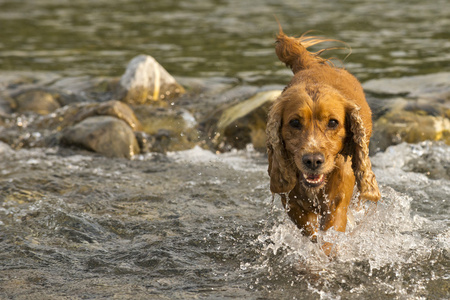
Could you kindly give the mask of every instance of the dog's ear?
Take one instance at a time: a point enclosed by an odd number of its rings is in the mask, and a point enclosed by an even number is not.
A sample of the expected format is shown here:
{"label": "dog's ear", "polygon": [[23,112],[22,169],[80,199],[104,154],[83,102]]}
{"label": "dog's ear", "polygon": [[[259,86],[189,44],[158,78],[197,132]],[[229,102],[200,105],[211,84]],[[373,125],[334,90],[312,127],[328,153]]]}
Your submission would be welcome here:
{"label": "dog's ear", "polygon": [[295,187],[296,181],[296,173],[292,159],[289,159],[288,154],[286,150],[281,136],[282,116],[282,106],[277,99],[277,101],[272,107],[268,115],[268,120],[266,130],[268,156],[269,164],[268,171],[270,178],[270,189],[272,193],[288,193]]}
{"label": "dog's ear", "polygon": [[379,200],[381,196],[375,176],[372,170],[372,166],[369,157],[369,151],[368,147],[370,138],[367,134],[367,128],[365,128],[364,123],[360,115],[360,108],[356,105],[350,105],[347,112],[346,121],[346,125],[347,135],[342,153],[346,157],[351,157],[352,161],[352,166],[360,196],[363,199],[370,200],[375,202]]}

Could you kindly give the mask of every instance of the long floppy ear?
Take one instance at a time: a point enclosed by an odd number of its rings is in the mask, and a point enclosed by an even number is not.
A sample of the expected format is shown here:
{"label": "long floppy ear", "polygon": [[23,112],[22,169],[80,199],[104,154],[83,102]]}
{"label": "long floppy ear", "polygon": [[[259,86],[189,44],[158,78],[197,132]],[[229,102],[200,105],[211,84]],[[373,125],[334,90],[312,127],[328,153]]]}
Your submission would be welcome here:
{"label": "long floppy ear", "polygon": [[281,135],[282,115],[282,105],[277,101],[272,107],[268,115],[268,120],[266,130],[268,156],[269,164],[268,171],[270,178],[270,189],[272,193],[288,193],[295,187],[296,181],[296,173],[293,161],[289,159],[288,154],[284,146]]}
{"label": "long floppy ear", "polygon": [[378,185],[374,174],[372,170],[372,166],[369,157],[369,150],[368,148],[370,136],[368,136],[366,132],[371,132],[364,127],[364,123],[360,115],[360,107],[355,105],[351,106],[347,115],[347,130],[348,134],[345,143],[345,147],[342,153],[346,156],[352,156],[352,166],[355,176],[358,189],[360,193],[360,198],[377,202],[381,197]]}

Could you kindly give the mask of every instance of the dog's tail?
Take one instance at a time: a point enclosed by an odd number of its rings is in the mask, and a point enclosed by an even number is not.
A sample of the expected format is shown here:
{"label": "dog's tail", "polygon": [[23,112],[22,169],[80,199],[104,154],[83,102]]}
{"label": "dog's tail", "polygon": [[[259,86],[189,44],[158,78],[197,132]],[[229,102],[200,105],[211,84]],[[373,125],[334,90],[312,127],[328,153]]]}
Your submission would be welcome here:
{"label": "dog's tail", "polygon": [[280,61],[284,63],[291,68],[294,74],[301,70],[307,69],[313,67],[314,65],[327,63],[328,60],[320,57],[319,55],[324,51],[331,49],[332,48],[323,49],[317,52],[309,52],[307,48],[320,43],[327,42],[340,42],[339,40],[327,39],[315,36],[307,36],[308,31],[299,38],[290,37],[284,34],[280,24],[276,42],[276,53]]}

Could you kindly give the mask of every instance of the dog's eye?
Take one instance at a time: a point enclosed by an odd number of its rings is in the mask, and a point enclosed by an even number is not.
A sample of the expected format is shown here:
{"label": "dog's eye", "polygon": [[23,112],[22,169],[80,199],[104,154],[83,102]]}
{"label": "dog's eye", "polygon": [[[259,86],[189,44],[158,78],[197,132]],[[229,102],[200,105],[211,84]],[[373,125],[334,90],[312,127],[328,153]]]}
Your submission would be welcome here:
{"label": "dog's eye", "polygon": [[289,123],[290,126],[294,128],[299,129],[301,128],[301,124],[299,120],[297,119],[292,119]]}
{"label": "dog's eye", "polygon": [[335,129],[339,124],[339,122],[338,121],[334,119],[330,119],[328,123],[328,127],[332,129]]}

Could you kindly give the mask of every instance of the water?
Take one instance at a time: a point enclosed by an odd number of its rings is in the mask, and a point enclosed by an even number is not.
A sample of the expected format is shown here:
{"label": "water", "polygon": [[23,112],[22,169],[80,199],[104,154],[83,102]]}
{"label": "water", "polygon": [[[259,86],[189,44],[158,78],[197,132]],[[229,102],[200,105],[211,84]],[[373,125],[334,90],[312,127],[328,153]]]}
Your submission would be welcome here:
{"label": "water", "polygon": [[[142,53],[152,55],[172,74],[177,76],[200,77],[229,77],[247,84],[285,84],[290,75],[289,71],[281,67],[273,51],[275,35],[278,29],[274,15],[279,19],[286,33],[297,35],[309,30],[315,30],[328,37],[345,41],[352,49],[352,54],[346,61],[346,67],[362,81],[373,78],[397,77],[419,73],[423,74],[449,70],[450,10],[447,0],[413,1],[341,1],[337,3],[328,1],[262,0],[256,2],[233,0],[148,1],[128,0],[67,1],[37,0],[29,1],[1,0],[0,5],[0,23],[2,38],[0,45],[0,70],[58,70],[68,76],[80,75],[119,76],[128,62],[135,56]],[[329,54],[343,60],[349,52],[344,50],[340,53]]]}
{"label": "water", "polygon": [[[353,208],[347,233],[329,231],[318,238],[336,244],[333,258],[323,255],[318,245],[301,236],[288,219],[277,198],[270,195],[266,156],[251,149],[218,154],[197,148],[165,155],[153,153],[135,156],[132,160],[106,158],[87,152],[61,148],[37,148],[14,150],[0,141],[0,299],[82,299],[105,298],[140,299],[448,299],[450,288],[449,231],[450,147],[441,143],[401,144],[376,154],[372,160],[383,196],[376,208],[368,204],[362,212]],[[273,14],[277,16],[286,32],[295,35],[310,29],[321,30],[325,36],[343,40],[352,47],[352,55],[343,63],[361,80],[431,74],[449,71],[450,8],[445,1],[275,1],[267,0],[255,2],[214,0],[190,1],[53,1],[49,0],[19,1],[0,0],[0,79],[8,77],[9,71],[49,71],[62,77],[81,76],[120,76],[130,58],[142,53],[153,55],[170,73],[186,80],[214,82],[227,97],[270,85],[285,85],[291,73],[278,62],[273,51],[273,42],[277,27]],[[204,110],[201,97],[192,103],[193,109]],[[343,60],[348,52],[343,50],[332,53]],[[28,122],[33,116],[17,117],[16,122]]]}
{"label": "water", "polygon": [[[167,155],[151,154],[136,156],[132,161],[117,159],[111,164],[109,159],[98,156],[76,154],[57,148],[12,151],[6,144],[0,144],[0,153],[10,159],[1,161],[1,184],[3,203],[0,213],[1,294],[20,298],[26,295],[61,297],[74,295],[78,298],[115,297],[169,299],[220,298],[319,299],[356,299],[365,298],[388,299],[444,298],[448,295],[450,234],[448,212],[449,179],[429,179],[426,174],[403,170],[408,162],[430,153],[443,152],[438,158],[444,164],[449,164],[449,145],[425,143],[420,145],[397,145],[374,157],[374,168],[381,185],[383,196],[375,210],[369,206],[366,211],[359,212],[352,208],[353,220],[346,233],[329,231],[319,239],[334,242],[337,249],[334,259],[325,256],[317,245],[302,237],[286,216],[277,199],[273,202],[269,192],[266,158],[250,149],[217,155],[199,148]],[[396,166],[385,166],[393,157],[404,157]]]}

